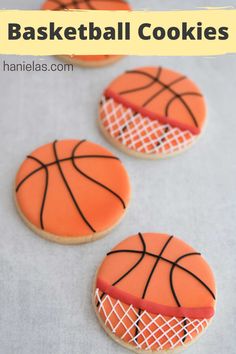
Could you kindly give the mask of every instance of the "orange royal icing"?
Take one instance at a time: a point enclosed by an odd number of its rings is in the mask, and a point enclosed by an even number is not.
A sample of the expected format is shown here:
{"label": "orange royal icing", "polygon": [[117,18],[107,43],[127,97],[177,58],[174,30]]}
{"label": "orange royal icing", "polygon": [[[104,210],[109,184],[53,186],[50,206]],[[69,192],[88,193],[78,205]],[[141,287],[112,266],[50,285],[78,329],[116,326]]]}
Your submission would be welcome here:
{"label": "orange royal icing", "polygon": [[19,208],[28,221],[37,228],[54,235],[66,237],[74,237],[85,236],[106,231],[119,221],[124,212],[129,200],[130,192],[129,178],[120,160],[113,155],[106,149],[96,144],[87,141],[69,140],[64,140],[45,145],[35,150],[22,164],[16,176],[16,197]]}
{"label": "orange royal icing", "polygon": [[[215,305],[215,283],[212,271],[202,256],[191,247],[176,237],[163,234],[147,233],[129,237],[117,245],[105,258],[98,272],[96,286],[96,304],[100,317],[111,330],[115,330],[115,334],[125,341],[137,346],[141,345],[141,349],[151,349],[156,350],[173,348],[190,342],[208,325],[208,321],[213,317]],[[169,326],[164,324],[166,320],[170,324],[172,320],[177,323],[178,335],[176,335],[175,328],[171,331]],[[132,325],[133,320],[136,324]]]}
{"label": "orange royal icing", "polygon": [[[98,10],[111,10],[109,11],[118,10],[131,10],[130,5],[124,0],[46,0],[42,7],[43,10],[62,10],[75,9]],[[78,55],[72,55],[70,59],[77,60],[87,62],[102,61],[114,58],[118,58],[120,56],[114,55],[86,55],[82,56]]]}
{"label": "orange royal icing", "polygon": [[200,134],[204,125],[206,117],[206,107],[204,98],[198,87],[190,80],[185,76],[171,70],[159,67],[145,67],[128,71],[113,81],[104,92],[104,98],[102,101],[100,111],[100,118],[104,127],[112,137],[125,146],[136,151],[146,153],[156,153],[167,154],[180,150],[192,142],[196,136]]}

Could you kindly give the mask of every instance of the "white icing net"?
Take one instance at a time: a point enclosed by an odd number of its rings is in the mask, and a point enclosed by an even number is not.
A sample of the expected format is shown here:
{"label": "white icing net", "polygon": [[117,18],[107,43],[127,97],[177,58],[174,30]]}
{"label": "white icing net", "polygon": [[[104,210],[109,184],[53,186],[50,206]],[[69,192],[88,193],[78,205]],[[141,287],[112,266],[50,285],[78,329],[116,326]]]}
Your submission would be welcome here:
{"label": "white icing net", "polygon": [[101,101],[100,118],[104,127],[112,137],[128,148],[141,153],[167,155],[172,154],[183,150],[194,142],[196,138],[189,130],[183,131],[176,127],[172,127],[168,124],[162,124],[147,117],[142,116],[140,113],[136,113],[130,108],[124,107],[121,103],[117,103],[112,97],[107,99],[104,95]]}
{"label": "white icing net", "polygon": [[127,305],[120,301],[112,298],[108,295],[104,294],[102,297],[100,290],[96,288],[95,297],[95,304],[96,302],[98,312],[104,323],[111,331],[127,343],[133,344],[136,347],[143,350],[163,350],[172,349],[178,346],[183,346],[192,340],[202,332],[208,325],[208,319],[195,319],[183,318],[169,317],[151,314],[146,311],[139,311],[131,305]]}

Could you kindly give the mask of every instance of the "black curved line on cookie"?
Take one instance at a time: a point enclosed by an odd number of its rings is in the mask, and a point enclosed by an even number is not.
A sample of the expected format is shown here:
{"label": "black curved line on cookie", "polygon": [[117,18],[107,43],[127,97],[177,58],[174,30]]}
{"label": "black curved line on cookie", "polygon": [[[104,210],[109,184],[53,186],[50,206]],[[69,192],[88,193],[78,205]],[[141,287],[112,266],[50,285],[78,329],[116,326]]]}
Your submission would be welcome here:
{"label": "black curved line on cookie", "polygon": [[144,71],[140,70],[129,70],[125,72],[128,74],[139,74],[147,77],[153,79],[151,80],[156,80],[156,77]]}
{"label": "black curved line on cookie", "polygon": [[59,0],[50,0],[50,2],[52,2],[58,5],[60,5],[56,8],[52,10],[61,10],[70,9],[70,6],[74,6],[78,9],[80,9],[80,6],[78,6],[82,3],[86,4],[91,10],[96,10],[96,9],[91,3],[91,1],[96,2],[96,1],[105,2],[111,2],[111,1],[119,3],[124,3],[126,4],[127,2],[123,0],[73,0],[69,3],[63,3]]}
{"label": "black curved line on cookie", "polygon": [[86,4],[90,10],[96,10],[96,8],[92,5],[90,0],[87,0],[86,3]]}
{"label": "black curved line on cookie", "polygon": [[[74,156],[74,159],[98,158],[113,159],[120,161],[120,159],[114,156],[106,155],[77,155],[79,156]],[[16,192],[18,192],[19,188],[23,185],[25,181],[36,173],[43,169],[43,167],[39,167],[31,172],[21,180],[18,184],[16,188]],[[61,162],[69,161],[71,160],[71,156],[67,158],[60,159],[58,160],[61,164]],[[52,166],[56,164],[56,161],[54,161],[47,164],[44,164],[44,166],[48,167]],[[26,157],[29,158],[29,156]]]}
{"label": "black curved line on cookie", "polygon": [[[53,9],[54,11],[61,10],[68,10],[72,9],[71,6],[75,6],[75,9],[80,9],[80,3],[82,3],[85,1],[79,1],[75,3],[72,1],[71,3],[65,4],[59,4],[57,1],[56,4],[57,2],[59,6]],[[56,1],[54,0],[49,0],[54,2]]]}
{"label": "black curved line on cookie", "polygon": [[[196,252],[192,252],[192,253],[185,254],[179,257],[174,263],[171,268],[170,273],[170,283],[171,291],[175,300],[176,303],[178,307],[181,307],[181,304],[177,296],[176,292],[174,288],[173,281],[173,273],[175,268],[179,261],[185,258],[196,255],[200,256],[201,254]],[[183,344],[184,343],[187,337],[188,331],[187,333],[186,327],[187,323],[187,319],[185,318],[184,322],[183,331],[184,332],[182,340]]]}
{"label": "black curved line on cookie", "polygon": [[114,286],[117,284],[133,271],[142,261],[145,255],[146,249],[146,244],[142,234],[140,233],[138,233],[138,235],[141,241],[143,249],[142,252],[141,256],[137,262],[124,274],[111,285]]}
{"label": "black curved line on cookie", "polygon": [[44,165],[43,162],[36,158],[32,156],[29,156],[27,157],[35,161],[40,164],[45,171],[45,186],[43,195],[43,199],[41,204],[40,213],[40,225],[43,230],[44,230],[44,226],[43,217],[44,210],[47,194],[48,188],[49,174],[47,166]]}
{"label": "black curved line on cookie", "polygon": [[194,122],[195,126],[197,127],[199,126],[195,116],[192,111],[189,107],[187,103],[185,101],[177,92],[167,85],[163,84],[165,83],[159,82],[161,85],[165,85],[166,89],[171,92],[174,96],[178,97],[178,98],[188,112],[191,117],[193,122]]}
{"label": "black curved line on cookie", "polygon": [[[157,82],[160,78],[162,71],[162,67],[159,67],[157,70],[157,74],[155,78],[153,75],[152,80],[152,82],[144,86],[134,89],[119,92],[120,95],[125,94],[133,93],[139,91],[144,90],[150,87]],[[120,130],[119,137],[122,137],[123,133],[127,129],[129,125],[138,113],[135,112],[121,128]],[[156,145],[158,147],[164,142],[166,138],[166,134],[169,130],[169,127],[166,127],[163,132],[162,136],[160,136]],[[171,86],[182,80],[186,78],[187,77],[183,76],[169,83],[169,86]],[[160,91],[155,94],[156,97],[160,94],[166,90],[166,88],[162,88]],[[144,104],[141,106],[145,106],[145,102]]]}
{"label": "black curved line on cookie", "polygon": [[123,95],[136,92],[144,90],[152,86],[155,82],[154,79],[153,81],[143,86],[133,89],[122,91],[118,93],[121,95]]}
{"label": "black curved line on cookie", "polygon": [[[74,159],[92,158],[99,158],[112,159],[120,161],[121,160],[117,157],[110,155],[101,155],[95,154],[97,155],[82,155],[74,156]],[[72,157],[65,159],[66,160],[70,160],[71,158]],[[65,160],[60,160],[63,161]]]}
{"label": "black curved line on cookie", "polygon": [[163,88],[155,93],[147,100],[141,105],[144,107],[145,107],[155,99],[161,94],[170,88],[177,83],[186,79],[186,77],[184,76],[182,76],[178,78],[169,83],[168,85],[164,84],[158,80],[155,81],[163,87]]}
{"label": "black curved line on cookie", "polygon": [[176,302],[179,308],[181,305],[178,298],[174,288],[173,281],[173,273],[175,269],[175,268],[179,262],[181,260],[187,257],[196,255],[201,256],[201,254],[197,252],[193,252],[191,253],[185,254],[181,256],[174,262],[173,263],[170,272],[170,281],[171,291]]}
{"label": "black curved line on cookie", "polygon": [[[57,151],[56,147],[57,141],[54,141],[53,144],[53,150],[56,161],[58,168],[58,169],[67,189],[76,208],[78,212],[82,218],[85,223],[90,229],[92,231],[95,233],[96,231],[89,222],[83,213],[77,202],[69,185],[61,167],[60,162],[58,159]],[[82,142],[84,142],[83,140]]]}
{"label": "black curved line on cookie", "polygon": [[63,3],[62,1],[58,0],[50,0],[50,2],[52,2],[58,5],[58,7],[52,10],[64,10],[69,9],[70,6],[74,6],[78,9],[80,8],[79,5],[79,4],[84,2],[85,4],[86,2],[86,0],[73,0],[69,3]]}
{"label": "black curved line on cookie", "polygon": [[161,66],[157,68],[156,79],[157,80],[159,80],[161,76],[163,69]]}
{"label": "black curved line on cookie", "polygon": [[[166,127],[165,129],[164,127],[164,131],[162,135],[160,136],[156,145],[157,147],[161,145],[166,139],[166,134],[168,133],[169,129],[169,127]],[[159,80],[161,76],[162,71],[162,67],[160,67],[160,70],[157,70],[157,75],[156,79]],[[172,85],[171,83],[168,85]]]}
{"label": "black curved line on cookie", "polygon": [[168,116],[169,114],[169,109],[171,105],[174,101],[180,97],[187,96],[195,96],[202,97],[202,94],[195,92],[184,92],[171,98],[167,104],[165,110],[165,115]]}
{"label": "black curved line on cookie", "polygon": [[76,164],[74,160],[74,156],[75,152],[79,146],[81,144],[79,143],[77,144],[76,144],[72,152],[72,153],[71,157],[72,163],[75,169],[83,176],[87,179],[94,183],[95,184],[106,190],[116,197],[121,203],[124,209],[126,208],[125,202],[124,201],[118,194],[108,187],[90,176],[83,172]]}
{"label": "black curved line on cookie", "polygon": [[151,82],[147,84],[137,88],[132,89],[119,92],[120,95],[125,95],[127,94],[136,92],[144,90],[150,87],[155,84],[156,81],[160,76],[162,69],[160,66],[158,69],[157,75],[156,79],[155,77],[153,77]]}
{"label": "black curved line on cookie", "polygon": [[[210,293],[214,300],[215,300],[215,295],[211,289],[210,290],[209,286],[193,273],[186,268],[178,264],[175,265],[175,266],[183,271],[187,273],[196,279],[201,285],[205,287],[206,290]],[[108,256],[117,253],[132,253],[141,254],[142,252],[143,251],[134,250],[124,249],[122,250],[118,250],[112,251],[107,254]],[[176,263],[162,256],[159,256],[150,252],[147,252],[146,250],[145,254],[155,258],[159,258],[164,261],[172,265]]]}
{"label": "black curved line on cookie", "polygon": [[[138,260],[128,271],[115,281],[112,284],[112,286],[114,286],[116,285],[132,272],[142,261],[145,255],[146,249],[146,244],[142,234],[140,233],[138,233],[138,235],[141,241],[143,249],[142,252],[141,256]],[[100,297],[100,300],[102,300],[105,294],[104,291]],[[100,304],[100,303],[98,300],[97,305],[98,308]]]}
{"label": "black curved line on cookie", "polygon": [[[156,258],[156,260],[149,275],[146,283],[144,289],[142,296],[142,299],[144,299],[146,295],[149,285],[151,281],[151,279],[157,267],[160,260],[160,258]],[[173,238],[173,236],[170,236],[165,243],[160,252],[158,255],[160,257],[162,256],[168,245],[171,241]],[[139,324],[140,320],[138,320],[136,324],[136,328],[134,340],[135,340],[138,338],[139,332]],[[138,317],[141,315],[142,311],[140,308],[138,312]]]}
{"label": "black curved line on cookie", "polygon": [[[86,139],[84,139],[82,140],[77,143],[76,143],[75,147],[76,146],[77,149],[79,147],[86,142]],[[72,157],[74,154],[74,149],[73,147],[72,154],[70,157],[72,160],[73,158]]]}
{"label": "black curved line on cookie", "polygon": [[157,257],[154,265],[150,273],[146,284],[144,290],[142,297],[144,299],[146,295],[147,290],[150,283],[152,277],[156,268],[157,267],[160,260],[161,255],[162,256],[168,245],[170,243],[174,236],[170,236],[165,243],[162,249],[161,248],[161,252],[157,255],[159,256]]}
{"label": "black curved line on cookie", "polygon": [[[68,4],[64,4],[63,5],[62,1],[58,0],[51,0],[49,1],[58,5],[58,7],[53,9],[53,10],[57,11],[55,10],[60,10],[67,9]],[[70,5],[68,6],[73,5],[73,0],[72,3],[69,4]]]}
{"label": "black curved line on cookie", "polygon": [[163,88],[152,95],[149,99],[144,102],[142,106],[145,107],[153,100],[166,90],[170,91],[174,96],[174,97],[178,98],[185,108],[190,116],[195,126],[198,127],[198,123],[196,118],[194,114],[185,101],[181,96],[181,95],[171,88],[171,86],[182,80],[186,79],[186,76],[181,76],[173,81],[172,83],[168,84],[166,84],[160,80],[161,79],[155,77],[148,73],[142,71],[136,70],[132,71],[127,71],[127,73],[141,74],[150,78],[154,81],[160,84]]}

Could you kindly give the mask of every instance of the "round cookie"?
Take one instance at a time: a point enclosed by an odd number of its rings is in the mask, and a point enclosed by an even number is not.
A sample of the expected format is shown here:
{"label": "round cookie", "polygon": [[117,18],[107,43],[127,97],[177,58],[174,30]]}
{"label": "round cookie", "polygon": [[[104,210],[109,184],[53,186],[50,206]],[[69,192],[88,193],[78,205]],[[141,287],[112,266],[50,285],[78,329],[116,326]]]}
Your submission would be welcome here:
{"label": "round cookie", "polygon": [[49,240],[65,244],[76,244],[94,240],[104,235],[118,223],[124,215],[130,199],[130,187],[128,175],[120,160],[103,147],[85,140],[62,140],[47,144],[40,147],[31,153],[22,164],[16,176],[15,185],[15,197],[17,208],[25,222],[40,235]]}
{"label": "round cookie", "polygon": [[198,139],[202,132],[206,121],[206,105],[202,94],[197,86],[189,79],[184,75],[162,67],[144,67],[128,71],[117,78],[105,89],[102,96],[99,109],[99,125],[102,131],[108,140],[126,153],[140,157],[156,159],[174,155],[187,149]]}
{"label": "round cookie", "polygon": [[[95,10],[108,10],[112,11],[119,10],[131,10],[130,6],[126,0],[46,0],[41,8],[44,10],[70,10],[74,9]],[[82,66],[87,67],[100,67],[108,65],[113,63],[121,59],[123,57],[120,55],[72,55],[70,56],[64,56],[62,57],[65,61],[73,64]]]}
{"label": "round cookie", "polygon": [[139,233],[124,240],[109,252],[102,263],[97,273],[94,288],[94,307],[99,320],[105,331],[118,343],[138,353],[173,353],[181,351],[194,342],[206,329],[214,316],[215,306],[215,283],[213,274],[209,266],[202,256],[191,247],[176,237],[164,234],[150,233],[143,234]]}

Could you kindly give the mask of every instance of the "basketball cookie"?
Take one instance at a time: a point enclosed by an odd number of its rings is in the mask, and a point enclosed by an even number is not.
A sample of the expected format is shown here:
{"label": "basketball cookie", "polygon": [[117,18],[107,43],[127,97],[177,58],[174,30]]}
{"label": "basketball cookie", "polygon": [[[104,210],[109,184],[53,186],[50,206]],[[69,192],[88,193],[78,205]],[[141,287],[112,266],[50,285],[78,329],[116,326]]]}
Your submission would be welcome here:
{"label": "basketball cookie", "polygon": [[205,124],[206,116],[206,107],[204,98],[198,87],[188,78],[176,72],[160,67],[145,67],[127,71],[116,79],[106,88],[101,99],[99,111],[99,124],[102,131],[109,141],[127,153],[141,157],[154,158],[161,158],[174,155],[183,151],[189,147],[198,139],[202,132]]}
{"label": "basketball cookie", "polygon": [[201,255],[188,245],[176,237],[164,234],[151,233],[139,234],[124,240],[108,253],[97,273],[94,290],[94,304],[96,313],[103,328],[115,341],[137,353],[148,352],[172,353],[181,351],[194,342],[206,329],[214,316],[215,306],[215,283],[211,269]]}
{"label": "basketball cookie", "polygon": [[124,215],[130,199],[130,187],[128,175],[120,160],[106,149],[96,144],[83,140],[61,140],[42,146],[29,155],[22,164],[17,174],[15,184],[15,196],[17,208],[25,222],[36,232],[45,238],[59,243],[74,244],[92,241],[102,236],[112,229],[121,219]]}
{"label": "basketball cookie", "polygon": [[[108,10],[112,11],[119,10],[131,10],[130,6],[126,0],[46,0],[41,8],[44,10],[58,10],[56,11],[65,10],[79,9],[90,10]],[[99,67],[111,64],[117,61],[123,57],[119,55],[73,55],[71,56],[63,56],[62,58],[68,62],[76,65],[77,64],[81,66],[88,67]]]}

